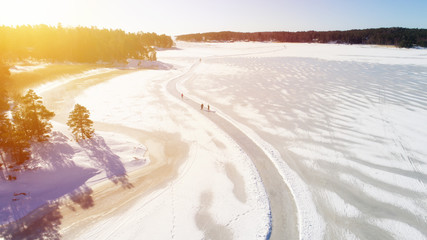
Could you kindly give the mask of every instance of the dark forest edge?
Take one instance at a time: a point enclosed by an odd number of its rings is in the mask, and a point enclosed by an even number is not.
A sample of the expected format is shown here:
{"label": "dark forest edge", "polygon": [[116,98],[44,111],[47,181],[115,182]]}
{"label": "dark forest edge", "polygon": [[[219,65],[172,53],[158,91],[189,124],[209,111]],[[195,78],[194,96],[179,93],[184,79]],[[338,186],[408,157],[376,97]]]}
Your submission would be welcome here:
{"label": "dark forest edge", "polygon": [[180,35],[176,37],[176,41],[205,42],[222,42],[245,41],[268,42],[283,42],[306,43],[329,43],[352,44],[393,45],[397,47],[409,48],[416,47],[427,47],[427,29],[412,29],[406,28],[394,27],[392,28],[383,28],[356,30],[340,31],[315,31],[293,32],[255,32],[251,33],[226,31],[222,32],[214,32],[190,34]]}
{"label": "dark forest edge", "polygon": [[58,24],[58,26],[43,25],[26,25],[13,27],[7,26],[0,26],[0,58],[3,62],[27,59],[40,60],[54,62],[64,62],[95,63],[100,61],[105,62],[122,62],[129,58],[145,60],[156,60],[156,48],[170,48],[175,44],[170,36],[139,32],[137,33],[127,33],[122,30],[100,29],[93,27],[90,28],[84,27],[65,28]]}

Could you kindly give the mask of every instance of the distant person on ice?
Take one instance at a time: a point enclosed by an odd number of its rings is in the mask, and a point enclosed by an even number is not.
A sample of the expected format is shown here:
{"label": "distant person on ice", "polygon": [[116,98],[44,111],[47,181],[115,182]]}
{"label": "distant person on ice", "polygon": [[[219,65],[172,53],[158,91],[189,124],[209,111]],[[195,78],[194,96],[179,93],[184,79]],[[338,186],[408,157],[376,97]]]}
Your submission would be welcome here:
{"label": "distant person on ice", "polygon": [[209,112],[210,110],[210,105],[208,103],[208,107],[207,108]]}
{"label": "distant person on ice", "polygon": [[183,93],[181,93],[181,99],[183,99]]}
{"label": "distant person on ice", "polygon": [[202,111],[204,106],[202,102],[201,107],[201,109]]}

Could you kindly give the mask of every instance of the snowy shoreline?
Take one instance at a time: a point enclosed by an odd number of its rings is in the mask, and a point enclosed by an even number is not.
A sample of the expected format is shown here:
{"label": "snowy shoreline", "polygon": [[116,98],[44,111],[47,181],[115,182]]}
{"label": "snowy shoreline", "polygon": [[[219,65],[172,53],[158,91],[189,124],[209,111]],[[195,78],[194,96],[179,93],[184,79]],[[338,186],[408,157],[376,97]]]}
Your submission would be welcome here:
{"label": "snowy shoreline", "polygon": [[[182,212],[173,218],[185,217],[185,221],[179,225],[181,230],[177,229],[176,235],[189,237],[189,230],[184,229],[190,227],[193,237],[204,235],[217,236],[223,232],[229,237],[257,236],[262,239],[267,235],[270,228],[268,204],[262,194],[264,188],[259,183],[256,171],[248,159],[233,141],[213,125],[202,118],[196,121],[202,126],[181,125],[174,116],[181,116],[193,120],[199,113],[193,110],[189,110],[177,99],[171,98],[165,90],[159,91],[173,75],[179,74],[179,71],[169,72],[152,71],[148,70],[123,75],[76,93],[80,96],[74,101],[81,103],[89,108],[95,121],[112,125],[126,123],[143,131],[166,132],[177,134],[175,129],[184,127],[184,135],[180,134],[191,147],[186,163],[179,169],[180,174],[177,180],[173,180],[173,184],[163,187],[144,198],[136,197],[132,204],[121,211],[120,218],[131,219],[134,212],[142,209],[159,208],[158,203],[172,197],[177,201],[176,205],[183,207],[161,210],[166,212],[152,216],[143,221],[150,220],[153,216],[164,218],[172,211]],[[77,154],[80,160],[99,157],[98,161],[114,161],[112,169],[91,165],[81,160],[82,169],[99,169],[94,172],[90,172],[79,194],[89,201],[87,209],[78,210],[78,205],[73,207],[81,217],[97,208],[102,207],[97,199],[98,191],[94,184],[98,183],[102,185],[115,180],[108,174],[130,176],[137,172],[131,170],[136,155],[120,156],[115,154],[137,148],[146,149],[137,142],[130,144],[129,140],[117,138],[118,134],[100,132],[95,142],[103,144],[94,148],[103,151],[99,154],[79,148],[72,140],[71,136],[54,138],[53,145],[58,146],[59,150],[50,149],[62,156],[68,153],[73,166]],[[99,237],[99,224],[87,222],[84,232],[78,231],[78,226],[73,223],[73,212],[68,213],[67,207],[58,206],[63,218],[60,233],[65,238],[84,238],[95,233]],[[72,105],[66,92],[61,95],[48,93],[61,92],[60,88],[67,88],[80,82],[71,80],[66,82],[62,81],[40,91],[49,106],[56,102],[66,103],[65,106]],[[112,99],[122,99],[135,109],[144,109],[145,117],[134,119],[121,110],[114,108],[114,104],[104,103],[99,105],[99,101],[109,101],[111,94],[122,94],[122,96],[116,96]],[[164,97],[168,98],[168,105],[175,105],[174,109],[181,114],[172,114],[166,111],[159,111],[158,105],[165,106]],[[140,158],[136,168],[146,169],[152,166],[151,160]],[[176,194],[187,192],[192,188],[194,192],[190,202],[186,198],[176,199]],[[162,157],[162,146],[157,150],[151,148],[148,143],[148,152],[158,152],[160,163],[169,160]],[[103,229],[110,225],[118,225],[111,214],[102,225]],[[199,173],[200,169],[217,169],[202,178]],[[64,125],[54,123],[54,131],[67,132]],[[221,183],[211,191],[210,181]],[[217,230],[204,229],[206,224],[210,226],[218,226]],[[221,217],[217,217],[224,207],[229,208]],[[142,89],[151,91],[154,93],[140,95]],[[126,182],[132,185],[133,177],[125,177]],[[111,117],[111,109],[117,110],[119,114]],[[104,91],[103,87],[114,89],[114,92]],[[122,162],[126,158],[131,161],[118,164],[118,158]],[[52,181],[56,187],[64,184]],[[252,225],[251,231],[245,228],[248,224]],[[99,106],[108,106],[110,110],[105,110]],[[120,118],[117,122],[114,117],[124,117],[127,121]],[[63,189],[64,193],[76,188],[71,186],[70,190]],[[155,201],[149,200],[149,196],[155,196]],[[140,82],[141,77],[150,81]],[[103,93],[88,93],[92,90]],[[132,88],[137,96],[132,97]],[[35,191],[30,197],[39,195]],[[186,219],[193,214],[194,219]],[[59,195],[48,199],[55,200]],[[108,118],[104,118],[102,114],[107,114]],[[196,185],[193,179],[199,179]],[[175,189],[171,197],[171,188]],[[63,119],[64,115],[57,118]],[[148,84],[154,84],[152,88]],[[132,110],[138,115],[138,111]],[[144,224],[150,225],[150,221]],[[70,144],[73,150],[69,149]],[[126,230],[127,234],[132,233]]]}

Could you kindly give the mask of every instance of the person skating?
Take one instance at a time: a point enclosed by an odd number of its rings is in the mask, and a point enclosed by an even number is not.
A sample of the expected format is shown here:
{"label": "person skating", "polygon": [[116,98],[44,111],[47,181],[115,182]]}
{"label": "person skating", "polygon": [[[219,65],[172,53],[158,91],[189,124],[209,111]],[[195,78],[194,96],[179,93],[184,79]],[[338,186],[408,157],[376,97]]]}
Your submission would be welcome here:
{"label": "person skating", "polygon": [[204,106],[202,102],[201,107],[201,109],[202,111]]}

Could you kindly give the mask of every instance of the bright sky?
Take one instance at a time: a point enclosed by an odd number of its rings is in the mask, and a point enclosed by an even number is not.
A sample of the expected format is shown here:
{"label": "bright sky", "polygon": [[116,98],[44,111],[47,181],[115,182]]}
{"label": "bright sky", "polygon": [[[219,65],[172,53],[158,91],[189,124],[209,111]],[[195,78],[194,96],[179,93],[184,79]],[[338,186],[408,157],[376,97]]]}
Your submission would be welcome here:
{"label": "bright sky", "polygon": [[427,0],[149,0],[4,0],[0,0],[0,25],[44,24],[55,25],[60,22],[64,26],[96,26],[100,28],[119,28],[129,32],[155,32],[161,34],[173,35],[189,33],[219,31],[239,31],[243,32],[272,31],[342,30],[387,27],[427,28]]}

